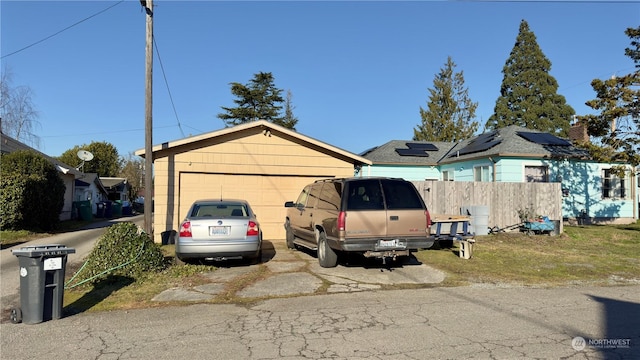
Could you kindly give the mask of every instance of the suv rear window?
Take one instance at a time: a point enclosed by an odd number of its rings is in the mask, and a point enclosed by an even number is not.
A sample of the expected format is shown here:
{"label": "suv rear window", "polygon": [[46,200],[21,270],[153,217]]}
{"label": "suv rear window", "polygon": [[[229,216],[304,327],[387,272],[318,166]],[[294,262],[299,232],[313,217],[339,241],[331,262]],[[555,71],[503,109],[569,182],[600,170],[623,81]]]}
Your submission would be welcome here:
{"label": "suv rear window", "polygon": [[403,209],[423,209],[425,208],[420,196],[411,182],[404,181],[383,179],[381,181],[388,209],[396,210]]}
{"label": "suv rear window", "polygon": [[371,180],[362,180],[354,181],[349,183],[349,192],[347,200],[347,210],[384,210],[384,203],[379,181],[378,179],[373,179]]}

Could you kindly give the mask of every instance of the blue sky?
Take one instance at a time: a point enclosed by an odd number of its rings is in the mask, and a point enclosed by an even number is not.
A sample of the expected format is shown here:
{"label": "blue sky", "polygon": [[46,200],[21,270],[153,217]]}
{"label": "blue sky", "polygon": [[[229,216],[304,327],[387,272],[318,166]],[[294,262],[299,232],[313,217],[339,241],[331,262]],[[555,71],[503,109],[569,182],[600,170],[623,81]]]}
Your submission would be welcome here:
{"label": "blue sky", "polygon": [[[521,19],[527,21],[545,55],[552,63],[550,74],[560,83],[558,91],[580,116],[594,112],[583,103],[595,97],[590,81],[633,72],[634,64],[623,52],[631,43],[623,30],[640,25],[640,2],[622,1],[492,1],[354,1],[255,1],[155,1],[154,32],[159,57],[154,53],[153,106],[153,145],[224,128],[224,123],[215,115],[234,105],[229,82],[248,83],[256,72],[272,72],[277,88],[291,90],[300,133],[357,154],[369,148],[394,140],[410,140],[420,120],[419,107],[425,108],[434,78],[451,55],[458,72],[462,70],[471,100],[478,103],[477,120],[483,125],[492,114],[503,77],[502,69],[514,45]],[[1,1],[1,66],[12,74],[12,86],[28,86],[33,92],[32,100],[39,113],[36,135],[41,137],[40,150],[54,157],[75,146],[100,141],[112,143],[123,157],[144,146],[145,102],[145,16],[138,1]]]}

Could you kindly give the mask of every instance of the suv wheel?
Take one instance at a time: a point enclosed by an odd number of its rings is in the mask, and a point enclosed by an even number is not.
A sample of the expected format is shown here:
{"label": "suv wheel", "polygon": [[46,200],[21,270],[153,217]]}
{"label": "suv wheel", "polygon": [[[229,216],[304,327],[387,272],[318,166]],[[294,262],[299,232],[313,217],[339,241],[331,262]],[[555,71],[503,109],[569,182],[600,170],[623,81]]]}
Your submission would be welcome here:
{"label": "suv wheel", "polygon": [[286,244],[289,249],[295,249],[294,240],[294,235],[289,222],[288,220],[285,226],[286,234]]}
{"label": "suv wheel", "polygon": [[318,248],[317,252],[318,256],[319,264],[321,267],[328,268],[334,267],[337,265],[337,261],[338,257],[335,251],[329,247],[326,237],[325,233],[321,232],[319,235],[318,244]]}

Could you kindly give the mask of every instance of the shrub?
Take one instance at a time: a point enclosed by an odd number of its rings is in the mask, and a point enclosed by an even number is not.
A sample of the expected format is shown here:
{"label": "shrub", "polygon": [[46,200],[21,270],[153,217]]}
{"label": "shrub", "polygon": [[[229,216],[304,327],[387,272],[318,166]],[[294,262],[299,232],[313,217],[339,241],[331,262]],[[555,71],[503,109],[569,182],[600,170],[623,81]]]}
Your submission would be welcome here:
{"label": "shrub", "polygon": [[72,286],[88,283],[93,284],[111,277],[124,277],[136,280],[150,272],[163,271],[167,265],[160,246],[154,243],[147,234],[134,224],[129,222],[123,222],[111,226],[98,240],[94,248],[88,257],[84,265],[74,277]]}
{"label": "shrub", "polygon": [[64,204],[65,186],[56,169],[45,157],[35,151],[27,150],[21,150],[8,154],[3,154],[0,158],[1,165],[0,174],[0,228],[8,230],[48,230],[56,227],[59,222],[59,216]]}

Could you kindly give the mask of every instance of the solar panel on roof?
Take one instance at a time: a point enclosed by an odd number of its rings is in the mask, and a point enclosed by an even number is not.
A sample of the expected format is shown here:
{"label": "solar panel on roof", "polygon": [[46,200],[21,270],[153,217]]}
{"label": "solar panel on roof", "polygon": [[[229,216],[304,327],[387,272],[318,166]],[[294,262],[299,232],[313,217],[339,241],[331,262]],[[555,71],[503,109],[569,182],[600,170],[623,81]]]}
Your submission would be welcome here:
{"label": "solar panel on roof", "polygon": [[466,146],[460,150],[449,156],[452,157],[479,152],[487,150],[493,147],[502,142],[502,138],[497,138],[498,132],[493,130],[493,132],[482,134],[473,140]]}
{"label": "solar panel on roof", "polygon": [[475,153],[487,150],[497,145],[502,142],[502,139],[498,139],[496,140],[479,143],[473,143],[463,148],[451,156],[463,155],[468,154]]}
{"label": "solar panel on roof", "polygon": [[563,139],[548,133],[523,132],[517,132],[518,135],[527,140],[534,143],[541,145],[569,146],[571,145],[571,143]]}
{"label": "solar panel on roof", "polygon": [[406,149],[396,148],[395,150],[399,155],[404,156],[413,156],[424,157],[428,157],[429,155],[425,150],[419,149]]}
{"label": "solar panel on roof", "polygon": [[406,143],[407,147],[411,149],[420,149],[426,151],[438,151],[438,147],[431,143]]}
{"label": "solar panel on roof", "polygon": [[401,148],[396,148],[395,151],[401,156],[408,156],[427,157],[429,156],[428,151],[438,151],[438,148],[434,144],[428,143],[406,143],[407,149]]}

